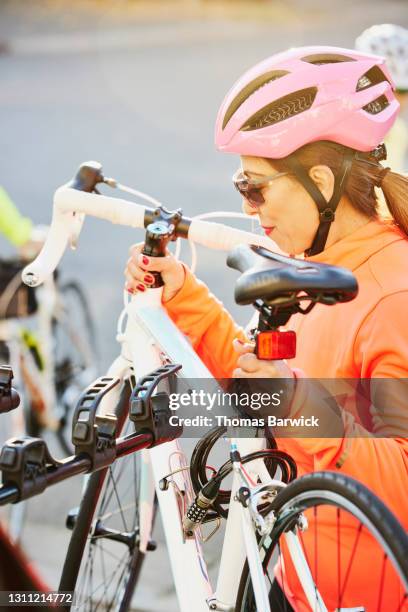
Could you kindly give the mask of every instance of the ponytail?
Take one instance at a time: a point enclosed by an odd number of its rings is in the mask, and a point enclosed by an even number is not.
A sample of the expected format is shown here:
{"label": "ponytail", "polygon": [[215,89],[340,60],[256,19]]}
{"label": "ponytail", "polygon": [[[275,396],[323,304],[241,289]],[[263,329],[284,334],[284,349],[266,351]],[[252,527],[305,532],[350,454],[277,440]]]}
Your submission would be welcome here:
{"label": "ponytail", "polygon": [[396,224],[407,237],[408,235],[408,177],[390,170],[383,178],[381,182],[380,187],[383,193],[386,205],[390,215]]}

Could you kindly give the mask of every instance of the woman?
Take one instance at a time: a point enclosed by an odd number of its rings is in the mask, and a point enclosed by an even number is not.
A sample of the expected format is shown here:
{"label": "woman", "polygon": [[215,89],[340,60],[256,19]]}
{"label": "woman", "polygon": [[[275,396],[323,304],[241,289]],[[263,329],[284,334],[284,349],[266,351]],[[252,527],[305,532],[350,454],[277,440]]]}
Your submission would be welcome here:
{"label": "woman", "polygon": [[[287,326],[297,331],[297,357],[289,361],[261,361],[254,356],[252,344],[206,287],[170,254],[161,260],[142,256],[140,244],[132,248],[125,274],[129,292],[144,291],[153,280],[149,271],[161,271],[164,283],[163,302],[171,318],[190,339],[198,354],[216,377],[354,378],[371,380],[373,395],[380,396],[383,388],[377,378],[408,378],[408,327],[404,318],[408,308],[408,180],[378,163],[385,158],[385,148],[380,145],[398,115],[398,106],[389,74],[382,58],[331,47],[296,48],[269,58],[243,75],[228,93],[220,109],[215,130],[218,150],[240,154],[242,167],[234,179],[236,188],[244,195],[243,211],[258,217],[266,234],[286,253],[351,269],[359,282],[359,296],[352,302],[331,307],[318,305],[308,316],[294,315]],[[406,493],[408,486],[408,449],[404,401],[386,399],[390,404],[376,403],[378,410],[369,405],[358,420],[352,408],[341,415],[345,434],[340,437],[289,439],[279,440],[279,447],[293,455],[301,473],[323,470],[341,471],[363,482],[379,496],[401,520],[407,524]],[[375,569],[368,546],[356,588],[361,590],[353,601],[360,601],[362,592],[366,611],[372,609],[370,581]],[[308,609],[304,595],[287,568],[286,594],[295,610]],[[390,214],[388,221],[379,217],[374,187],[382,189]],[[322,574],[328,575],[335,554],[328,535]],[[309,407],[293,398],[291,414],[304,414]],[[328,408],[318,407],[323,418]]]}

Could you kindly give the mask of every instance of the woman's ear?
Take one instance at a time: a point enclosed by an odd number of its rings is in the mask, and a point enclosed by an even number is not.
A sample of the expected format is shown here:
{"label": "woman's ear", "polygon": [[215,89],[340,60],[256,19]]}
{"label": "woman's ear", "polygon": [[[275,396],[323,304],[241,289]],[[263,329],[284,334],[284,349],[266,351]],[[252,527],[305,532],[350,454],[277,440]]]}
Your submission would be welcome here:
{"label": "woman's ear", "polygon": [[335,177],[332,171],[329,166],[323,165],[317,165],[312,167],[309,171],[309,175],[319,189],[323,195],[327,202],[329,202],[333,194],[334,188]]}

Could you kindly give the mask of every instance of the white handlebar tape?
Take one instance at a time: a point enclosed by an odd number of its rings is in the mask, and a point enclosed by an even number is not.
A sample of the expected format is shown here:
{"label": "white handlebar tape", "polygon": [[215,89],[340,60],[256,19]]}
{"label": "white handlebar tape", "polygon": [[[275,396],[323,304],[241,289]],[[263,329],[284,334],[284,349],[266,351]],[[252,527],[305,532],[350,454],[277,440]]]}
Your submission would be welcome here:
{"label": "white handlebar tape", "polygon": [[32,287],[40,285],[49,276],[54,272],[65,251],[69,239],[72,234],[72,215],[65,215],[54,209],[52,221],[43,247],[38,255],[31,264],[25,267],[22,273],[22,279],[24,283]]}
{"label": "white handlebar tape", "polygon": [[51,275],[57,267],[65,251],[69,240],[73,235],[78,236],[81,225],[78,213],[92,216],[107,220],[113,223],[133,227],[144,228],[145,207],[125,200],[81,191],[64,186],[55,191],[53,217],[49,232],[44,246],[36,259],[23,270],[22,276],[23,282],[30,286],[37,286],[43,282],[47,276]]}
{"label": "white handlebar tape", "polygon": [[54,205],[62,212],[77,212],[107,220],[115,224],[119,224],[131,227],[144,228],[145,207],[127,200],[103,195],[85,192],[65,187],[61,187],[56,192],[54,198]]}
{"label": "white handlebar tape", "polygon": [[[145,207],[126,200],[93,193],[89,193],[63,186],[56,191],[54,197],[54,206],[52,222],[45,244],[36,259],[23,270],[22,279],[28,286],[36,286],[42,283],[46,277],[52,274],[57,267],[71,238],[78,236],[82,226],[83,215],[88,215],[107,220],[115,224],[144,229]],[[277,247],[266,237],[230,227],[226,225],[200,220],[192,220],[189,230],[189,238],[194,241],[209,248],[228,251],[238,244],[254,244],[278,251]]]}
{"label": "white handlebar tape", "polygon": [[230,227],[223,224],[193,219],[189,229],[189,239],[206,247],[213,249],[229,251],[239,244],[252,244],[263,247],[276,252],[280,252],[280,250],[269,238],[249,232]]}

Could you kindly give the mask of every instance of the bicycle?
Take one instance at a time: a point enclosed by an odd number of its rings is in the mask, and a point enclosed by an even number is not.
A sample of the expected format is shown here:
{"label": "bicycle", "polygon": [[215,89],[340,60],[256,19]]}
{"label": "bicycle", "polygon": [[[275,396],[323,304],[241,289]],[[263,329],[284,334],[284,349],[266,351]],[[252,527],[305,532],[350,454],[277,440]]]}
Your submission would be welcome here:
{"label": "bicycle", "polygon": [[[353,563],[364,548],[358,544],[376,541],[383,568],[379,579],[378,610],[384,598],[385,575],[391,580],[393,601],[387,600],[387,609],[406,610],[408,585],[407,534],[384,504],[363,486],[352,479],[333,473],[314,473],[296,480],[296,467],[290,457],[277,450],[272,440],[232,438],[228,462],[207,476],[206,462],[212,446],[226,431],[218,428],[198,443],[189,464],[177,440],[180,433],[169,427],[169,390],[158,390],[161,384],[172,385],[181,365],[185,379],[211,379],[210,373],[161,307],[160,278],[156,287],[127,301],[117,334],[123,350],[108,371],[108,377],[118,382],[99,402],[102,420],[115,413],[116,435],[134,422],[139,435],[158,427],[157,446],[125,460],[103,464],[88,478],[80,507],[68,516],[68,525],[73,531],[61,578],[60,590],[77,592],[75,609],[95,609],[102,604],[110,609],[128,610],[146,552],[155,548],[151,537],[157,501],[160,509],[180,608],[184,611],[219,610],[270,611],[269,596],[275,585],[267,570],[275,551],[279,556],[276,578],[284,595],[289,592],[281,560],[292,565],[310,610],[364,610],[364,591],[359,601],[349,601],[346,587],[353,582]],[[217,224],[183,217],[180,211],[168,211],[160,206],[153,210],[131,202],[95,193],[98,182],[116,186],[114,179],[104,179],[99,163],[84,164],[73,180],[55,193],[53,222],[44,249],[22,276],[31,287],[40,284],[56,267],[70,239],[77,238],[86,214],[133,227],[146,228],[145,254],[161,255],[169,241],[180,236],[213,248],[228,250],[239,243],[266,245],[259,236]],[[243,273],[236,288],[237,302],[254,304],[261,314],[258,340],[286,322],[294,310],[299,312],[301,299],[329,305],[354,299],[357,283],[350,272],[333,267],[298,261],[255,247],[241,247],[229,259],[229,263]],[[328,570],[322,578],[318,558],[318,535],[329,512],[333,512],[338,551],[342,552],[340,536],[346,524],[357,532],[345,577],[333,576]],[[202,548],[202,525],[227,518],[216,591],[211,588]],[[72,433],[78,449],[94,430],[86,406],[78,405]],[[221,491],[221,483],[228,474],[234,474],[231,492]],[[105,558],[113,558],[113,567],[106,567]],[[311,538],[315,555],[309,559]],[[126,329],[120,327],[127,315]],[[324,517],[318,527],[318,514]]]}
{"label": "bicycle", "polygon": [[[7,530],[0,520],[0,556],[3,562],[0,568],[0,580],[1,590],[6,588],[43,591],[47,588],[45,584],[38,575],[25,556],[19,545],[12,541]],[[20,403],[20,397],[16,390],[11,386],[13,377],[12,369],[8,366],[3,366],[0,366],[0,415],[11,412],[13,413]]]}
{"label": "bicycle", "polygon": [[13,435],[26,431],[29,435],[39,436],[45,429],[55,434],[63,452],[69,456],[73,451],[70,428],[73,406],[81,390],[95,378],[98,368],[98,353],[95,328],[88,301],[80,284],[75,280],[61,281],[60,271],[47,279],[44,286],[34,289],[21,285],[21,272],[27,261],[16,259],[0,260],[3,288],[0,299],[0,338],[3,362],[11,364],[15,377],[15,383],[23,398],[24,422],[10,427]]}
{"label": "bicycle", "polygon": [[[67,456],[73,453],[71,438],[71,422],[75,403],[82,389],[94,379],[98,370],[98,353],[95,328],[87,299],[79,283],[73,280],[61,281],[60,271],[49,277],[41,288],[33,289],[21,284],[21,272],[26,262],[18,258],[0,261],[2,291],[0,298],[0,352],[2,362],[11,364],[15,377],[15,384],[22,397],[23,410],[10,414],[9,419],[2,422],[2,429],[5,439],[24,433],[37,437],[47,431],[55,436],[63,453]],[[26,503],[11,507],[5,518],[11,539],[17,540],[21,539],[26,513]]]}

